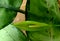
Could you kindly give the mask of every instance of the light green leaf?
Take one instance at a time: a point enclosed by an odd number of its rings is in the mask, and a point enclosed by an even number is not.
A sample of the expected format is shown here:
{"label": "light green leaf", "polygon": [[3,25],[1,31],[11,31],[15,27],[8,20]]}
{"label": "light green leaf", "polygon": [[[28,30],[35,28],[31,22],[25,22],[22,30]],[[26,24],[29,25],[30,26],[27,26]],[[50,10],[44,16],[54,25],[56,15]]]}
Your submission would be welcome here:
{"label": "light green leaf", "polygon": [[33,21],[24,21],[22,22],[13,23],[13,25],[20,29],[22,29],[28,31],[39,31],[43,29],[41,28],[46,29],[48,29],[53,26],[45,23],[41,23]]}
{"label": "light green leaf", "polygon": [[0,41],[27,41],[26,36],[19,30],[14,26],[10,24],[11,25],[9,25],[2,29],[0,29]]}

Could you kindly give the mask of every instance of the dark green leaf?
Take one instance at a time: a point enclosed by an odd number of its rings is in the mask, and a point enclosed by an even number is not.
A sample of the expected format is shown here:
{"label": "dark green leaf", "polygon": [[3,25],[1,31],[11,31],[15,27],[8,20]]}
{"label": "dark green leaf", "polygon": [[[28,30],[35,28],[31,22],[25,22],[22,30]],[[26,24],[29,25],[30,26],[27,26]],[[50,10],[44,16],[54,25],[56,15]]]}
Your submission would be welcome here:
{"label": "dark green leaf", "polygon": [[[27,3],[27,14],[28,12],[26,20],[33,21],[35,21],[49,24],[53,25],[51,24],[56,25],[51,27],[50,28],[49,27],[42,27],[40,31],[27,31],[27,34],[30,40],[31,41],[60,41],[60,12],[59,11],[58,4],[57,0],[28,0]],[[59,26],[57,26],[58,24]],[[46,28],[45,30],[44,28],[45,28]],[[49,28],[48,30],[47,28]],[[32,21],[32,23],[33,23],[33,22]]]}
{"label": "dark green leaf", "polygon": [[22,1],[23,0],[0,0],[0,7],[4,7],[9,8],[10,7],[18,9],[20,8]]}
{"label": "dark green leaf", "polygon": [[[14,19],[17,13],[18,12],[13,11],[13,9],[19,9],[20,5],[21,7],[22,0],[0,0],[0,29],[13,22]],[[1,7],[2,5],[2,9]],[[11,6],[11,10],[10,8]],[[5,9],[5,7],[6,7],[6,8]],[[7,8],[8,8],[8,9],[7,10]]]}
{"label": "dark green leaf", "polygon": [[54,24],[60,24],[60,15],[58,5],[57,0],[37,0],[39,1],[35,0],[29,0],[31,1],[28,0],[27,3],[28,1],[27,6],[27,14],[28,12],[27,16],[27,20],[39,21],[40,22],[50,23],[51,25],[51,23]]}
{"label": "dark green leaf", "polygon": [[52,27],[48,29],[43,30],[45,29],[43,27],[42,30],[38,31],[28,31],[27,34],[28,32],[28,37],[33,41],[60,41],[60,26],[58,27]]}
{"label": "dark green leaf", "polygon": [[11,23],[14,19],[17,13],[13,11],[3,8],[0,8],[0,28],[2,28]]}

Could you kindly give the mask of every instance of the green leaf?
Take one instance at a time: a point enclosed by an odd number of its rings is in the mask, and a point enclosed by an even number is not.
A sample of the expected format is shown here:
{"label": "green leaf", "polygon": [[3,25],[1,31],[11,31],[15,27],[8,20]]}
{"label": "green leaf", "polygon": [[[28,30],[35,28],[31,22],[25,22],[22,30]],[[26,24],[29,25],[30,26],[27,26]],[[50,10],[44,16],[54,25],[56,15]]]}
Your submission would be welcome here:
{"label": "green leaf", "polygon": [[18,29],[27,31],[27,36],[30,40],[31,41],[60,41],[60,25],[54,25],[43,23],[32,21],[26,21],[22,22],[14,23],[13,25],[17,27]]}
{"label": "green leaf", "polygon": [[38,31],[29,31],[27,32],[28,36],[31,41],[60,41],[60,26],[56,26],[58,27],[52,27],[48,29],[43,30],[45,29],[43,27],[42,30]]}
{"label": "green leaf", "polygon": [[[14,9],[19,9],[20,5],[21,7],[22,0],[0,0],[0,29],[13,22],[14,19],[17,14],[18,13],[13,10]],[[2,6],[2,7],[1,8],[1,6]]]}
{"label": "green leaf", "polygon": [[0,8],[0,29],[11,23],[14,19],[17,13],[8,9],[2,8]]}
{"label": "green leaf", "polygon": [[14,26],[10,24],[11,25],[9,25],[2,29],[0,29],[0,41],[27,41],[26,36],[19,30]]}
{"label": "green leaf", "polygon": [[52,27],[52,25],[44,23],[41,23],[33,21],[25,21],[21,22],[13,23],[13,25],[20,29],[28,31],[39,31],[43,29],[41,28],[46,29],[50,29],[48,28]]}
{"label": "green leaf", "polygon": [[[56,0],[28,0],[27,3],[27,14],[28,12],[26,20],[28,21],[36,21],[41,23],[45,23],[50,24],[55,26],[53,26],[49,27],[51,28],[47,27],[42,27],[40,31],[27,31],[28,39],[29,37],[30,41],[60,41],[60,11],[59,13],[58,1]],[[57,26],[55,25],[59,25],[59,26]],[[44,28],[45,28],[46,28],[45,30]],[[47,28],[49,28],[48,30]],[[34,22],[32,22],[32,23],[33,23]]]}
{"label": "green leaf", "polygon": [[28,0],[27,3],[27,14],[28,12],[27,16],[27,20],[30,20],[35,21],[48,23],[53,24],[60,24],[60,15],[59,11],[58,4],[57,0],[37,0],[39,1],[35,0]]}
{"label": "green leaf", "polygon": [[22,1],[23,0],[0,0],[0,7],[5,7],[9,8],[10,7],[17,9],[19,9],[21,5]]}

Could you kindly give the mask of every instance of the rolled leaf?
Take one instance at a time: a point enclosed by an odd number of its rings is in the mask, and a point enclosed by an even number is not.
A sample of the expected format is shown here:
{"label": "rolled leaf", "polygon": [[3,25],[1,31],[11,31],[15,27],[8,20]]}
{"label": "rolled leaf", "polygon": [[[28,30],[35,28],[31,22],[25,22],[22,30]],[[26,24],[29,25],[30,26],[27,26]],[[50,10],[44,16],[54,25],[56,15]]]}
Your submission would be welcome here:
{"label": "rolled leaf", "polygon": [[52,27],[52,25],[44,23],[37,22],[33,21],[25,21],[21,22],[13,23],[13,25],[20,29],[27,31],[39,31],[43,29],[48,29]]}

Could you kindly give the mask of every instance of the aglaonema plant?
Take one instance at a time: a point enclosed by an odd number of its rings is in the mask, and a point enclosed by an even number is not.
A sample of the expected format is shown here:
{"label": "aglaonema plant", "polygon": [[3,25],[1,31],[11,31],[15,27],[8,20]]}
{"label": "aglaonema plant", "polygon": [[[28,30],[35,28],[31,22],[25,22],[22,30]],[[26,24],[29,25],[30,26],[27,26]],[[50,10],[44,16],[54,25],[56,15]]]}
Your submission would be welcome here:
{"label": "aglaonema plant", "polygon": [[[14,17],[15,17],[17,12],[19,12],[24,13],[21,9],[20,11],[19,8],[20,4],[21,6],[22,0],[0,0],[0,9],[1,7],[0,12],[1,12],[0,15],[0,29],[1,27],[0,32],[0,41],[60,41],[60,13],[59,9],[58,2],[57,0],[27,0],[26,10],[26,14],[25,14],[26,16],[26,21],[14,23],[12,22]],[[26,31],[26,35],[21,31],[24,30]]]}

